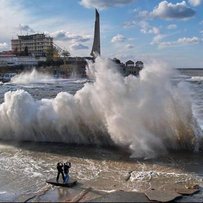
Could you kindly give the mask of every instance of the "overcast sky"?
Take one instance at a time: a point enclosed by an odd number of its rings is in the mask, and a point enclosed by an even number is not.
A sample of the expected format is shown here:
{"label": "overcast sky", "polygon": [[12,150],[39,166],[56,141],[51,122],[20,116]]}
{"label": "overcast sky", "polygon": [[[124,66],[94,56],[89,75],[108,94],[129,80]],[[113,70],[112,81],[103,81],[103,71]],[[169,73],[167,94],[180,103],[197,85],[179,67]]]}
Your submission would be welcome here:
{"label": "overcast sky", "polygon": [[203,68],[203,0],[187,0],[183,1],[171,0],[166,1],[152,0],[0,0],[0,50],[10,50],[10,40],[21,34],[44,33],[53,37],[56,44],[69,51],[72,56],[89,56],[91,49],[93,38],[93,32],[95,16],[94,8],[98,9],[100,14],[101,30],[101,47],[102,55],[106,57],[118,57],[124,62],[128,59],[146,61],[153,58],[163,60],[173,67],[181,68],[186,67]]}

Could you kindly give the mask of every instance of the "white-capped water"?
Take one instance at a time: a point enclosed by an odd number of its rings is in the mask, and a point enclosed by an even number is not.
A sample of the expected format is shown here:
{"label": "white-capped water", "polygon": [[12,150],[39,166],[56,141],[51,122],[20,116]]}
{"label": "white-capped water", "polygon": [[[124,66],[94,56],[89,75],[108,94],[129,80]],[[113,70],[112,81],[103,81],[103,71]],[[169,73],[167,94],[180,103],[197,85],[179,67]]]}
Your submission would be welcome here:
{"label": "white-capped water", "polygon": [[54,82],[54,78],[49,74],[47,73],[43,73],[39,72],[35,69],[34,68],[31,72],[29,71],[23,72],[19,74],[18,74],[11,78],[11,83],[14,84],[24,84],[35,83],[39,83]]}
{"label": "white-capped water", "polygon": [[193,76],[189,79],[187,80],[191,81],[195,81],[198,82],[199,81],[203,81],[203,76]]}
{"label": "white-capped water", "polygon": [[115,145],[126,148],[131,151],[131,157],[143,157],[147,158],[156,156],[164,153],[172,149],[188,149],[192,150],[197,149],[199,140],[200,133],[192,112],[192,105],[188,94],[185,90],[185,86],[171,84],[171,78],[175,73],[164,64],[153,62],[146,64],[139,77],[132,76],[124,77],[118,72],[115,64],[110,60],[97,57],[96,64],[89,64],[87,71],[93,82],[87,83],[73,95],[66,92],[61,92],[57,94],[55,98],[36,100],[27,92],[23,90],[5,92],[4,101],[0,106],[0,138],[4,140],[58,142],[84,144]]}

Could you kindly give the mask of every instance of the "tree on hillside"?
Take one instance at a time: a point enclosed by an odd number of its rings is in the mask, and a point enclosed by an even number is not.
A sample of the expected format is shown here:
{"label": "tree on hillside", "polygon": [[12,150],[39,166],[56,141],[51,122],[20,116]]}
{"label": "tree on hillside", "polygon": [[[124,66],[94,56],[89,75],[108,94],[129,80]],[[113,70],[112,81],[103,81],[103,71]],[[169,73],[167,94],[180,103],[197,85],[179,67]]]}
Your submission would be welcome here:
{"label": "tree on hillside", "polygon": [[28,56],[29,54],[27,45],[24,49],[24,56]]}
{"label": "tree on hillside", "polygon": [[63,57],[64,64],[66,64],[67,59],[70,55],[70,52],[68,51],[64,51],[61,53],[62,59]]}
{"label": "tree on hillside", "polygon": [[46,54],[46,60],[49,61],[57,60],[59,58],[59,54],[58,50],[54,47],[51,47],[47,49]]}
{"label": "tree on hillside", "polygon": [[65,58],[70,56],[70,52],[68,51],[63,51],[61,55]]}

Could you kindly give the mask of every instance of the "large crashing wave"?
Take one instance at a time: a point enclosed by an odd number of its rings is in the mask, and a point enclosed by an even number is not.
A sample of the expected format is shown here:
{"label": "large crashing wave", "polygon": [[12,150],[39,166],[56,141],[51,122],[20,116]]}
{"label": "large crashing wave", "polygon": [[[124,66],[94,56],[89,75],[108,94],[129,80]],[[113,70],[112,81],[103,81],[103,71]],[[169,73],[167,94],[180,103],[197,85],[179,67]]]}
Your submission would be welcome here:
{"label": "large crashing wave", "polygon": [[165,66],[154,62],[146,66],[140,73],[139,77],[132,76],[124,77],[118,72],[115,64],[110,60],[101,58],[97,58],[96,63],[89,65],[87,71],[89,76],[94,79],[94,83],[88,83],[74,95],[64,92],[59,93],[54,99],[44,99],[35,101],[31,95],[25,91],[21,90],[6,93],[4,97],[4,102],[0,106],[0,139],[17,140],[46,141],[83,144],[116,145],[127,148],[131,151],[133,157],[152,157],[171,149],[190,149],[194,150],[197,146],[199,137],[195,122],[192,115],[191,104],[188,94],[184,91],[182,87],[172,85],[170,79],[173,73]]}

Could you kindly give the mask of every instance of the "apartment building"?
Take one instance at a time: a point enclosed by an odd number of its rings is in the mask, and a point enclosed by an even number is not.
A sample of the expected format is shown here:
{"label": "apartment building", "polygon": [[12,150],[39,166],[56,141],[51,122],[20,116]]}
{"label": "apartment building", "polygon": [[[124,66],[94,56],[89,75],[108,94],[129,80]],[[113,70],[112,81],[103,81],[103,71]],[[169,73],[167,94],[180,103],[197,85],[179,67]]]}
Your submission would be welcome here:
{"label": "apartment building", "polygon": [[34,34],[30,35],[24,35],[18,36],[18,39],[12,39],[11,42],[12,49],[13,53],[18,54],[22,54],[22,53],[38,57],[46,56],[48,50],[52,49],[53,47],[53,39],[52,37],[48,37],[44,34]]}

